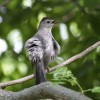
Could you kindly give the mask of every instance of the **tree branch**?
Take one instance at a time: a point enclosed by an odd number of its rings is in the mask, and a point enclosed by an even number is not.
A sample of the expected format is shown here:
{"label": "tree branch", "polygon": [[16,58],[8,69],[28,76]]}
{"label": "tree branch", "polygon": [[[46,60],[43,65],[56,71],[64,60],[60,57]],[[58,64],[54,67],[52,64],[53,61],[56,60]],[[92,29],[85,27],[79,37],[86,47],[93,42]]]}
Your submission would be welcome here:
{"label": "tree branch", "polygon": [[[55,66],[49,69],[50,71],[51,72],[55,70],[60,67],[64,67],[66,65],[70,64],[72,62],[81,58],[93,50],[99,46],[100,46],[100,41],[97,42],[91,46],[87,48],[87,49],[80,53],[72,57],[58,65]],[[3,88],[7,86],[18,84],[22,83],[31,79],[35,76],[33,75],[28,75],[30,76],[26,76],[26,77],[15,80],[3,83],[0,83],[0,87]],[[47,74],[47,71],[46,72]]]}
{"label": "tree branch", "polygon": [[93,100],[80,93],[64,87],[59,85],[55,85],[50,82],[45,82],[38,85],[34,86],[31,87],[18,92],[14,92],[6,91],[1,89],[0,92],[0,100],[9,100],[7,99],[12,100],[34,100],[45,99],[49,98],[47,99],[60,100]]}

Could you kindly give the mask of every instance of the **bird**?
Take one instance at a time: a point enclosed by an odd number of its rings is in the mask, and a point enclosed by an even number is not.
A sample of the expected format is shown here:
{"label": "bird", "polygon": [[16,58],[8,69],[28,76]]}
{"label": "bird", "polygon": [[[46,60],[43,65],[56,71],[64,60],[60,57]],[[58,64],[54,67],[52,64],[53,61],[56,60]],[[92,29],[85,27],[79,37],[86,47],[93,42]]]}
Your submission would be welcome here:
{"label": "bird", "polygon": [[48,69],[48,64],[54,60],[58,55],[60,52],[60,46],[53,36],[52,33],[52,29],[55,24],[59,22],[59,21],[46,17],[43,17],[41,21],[40,22],[38,29],[35,35],[26,41],[25,46],[27,50],[29,57],[29,59],[31,63],[35,70],[35,75],[36,85],[40,84],[41,83],[46,81],[45,69]]}

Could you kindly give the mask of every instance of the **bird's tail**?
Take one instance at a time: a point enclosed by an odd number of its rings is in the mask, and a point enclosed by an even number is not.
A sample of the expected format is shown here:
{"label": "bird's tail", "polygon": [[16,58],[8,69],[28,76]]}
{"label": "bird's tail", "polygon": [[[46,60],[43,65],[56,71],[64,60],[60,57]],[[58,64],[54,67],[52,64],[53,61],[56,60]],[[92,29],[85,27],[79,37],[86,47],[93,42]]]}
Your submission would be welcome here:
{"label": "bird's tail", "polygon": [[45,74],[44,65],[42,61],[37,62],[39,63],[35,63],[35,75],[36,81],[36,85],[40,84],[41,82],[45,82],[46,80]]}

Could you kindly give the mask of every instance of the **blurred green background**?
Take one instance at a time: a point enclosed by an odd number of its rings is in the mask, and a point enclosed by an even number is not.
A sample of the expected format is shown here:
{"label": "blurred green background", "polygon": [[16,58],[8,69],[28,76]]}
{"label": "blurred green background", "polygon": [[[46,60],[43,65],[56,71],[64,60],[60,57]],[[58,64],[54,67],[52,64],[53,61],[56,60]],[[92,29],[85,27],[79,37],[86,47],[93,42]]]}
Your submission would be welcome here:
{"label": "blurred green background", "polygon": [[[100,40],[100,0],[0,0],[0,82],[6,82],[12,80],[18,79],[25,76],[29,75],[33,73],[33,68],[32,68],[25,49],[24,45],[26,40],[33,36],[37,31],[38,25],[40,20],[45,16],[47,16],[51,18],[60,20],[62,22],[61,23],[55,26],[52,31],[54,36],[58,42],[61,46],[61,49],[60,58],[50,65],[51,66],[55,65],[69,58],[82,51],[96,42]],[[100,47],[99,47],[84,57],[68,65],[67,66],[78,80],[79,84],[81,85],[83,89],[87,89],[92,88],[96,86],[100,86]],[[15,91],[21,90],[34,84],[34,80],[31,80],[24,83],[17,85],[7,87],[6,89],[10,90]],[[86,95],[90,97],[94,100],[100,100],[100,98],[99,93],[95,93],[87,92]],[[79,88],[76,86],[71,86],[68,82],[63,85],[74,90],[79,91]],[[48,74],[48,80],[51,80],[50,76]]]}

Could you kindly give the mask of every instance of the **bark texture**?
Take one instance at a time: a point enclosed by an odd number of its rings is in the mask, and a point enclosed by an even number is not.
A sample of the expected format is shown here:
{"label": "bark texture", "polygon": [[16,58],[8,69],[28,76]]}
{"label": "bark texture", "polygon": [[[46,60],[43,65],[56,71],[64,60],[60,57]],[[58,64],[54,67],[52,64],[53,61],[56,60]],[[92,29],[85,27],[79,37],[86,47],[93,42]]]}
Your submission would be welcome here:
{"label": "bark texture", "polygon": [[54,85],[53,83],[49,82],[45,82],[38,85],[34,86],[31,87],[18,92],[13,92],[0,89],[0,100],[32,100],[47,99],[47,98],[50,99],[51,97],[51,100],[93,100],[84,95],[80,93],[64,87],[59,85]]}

